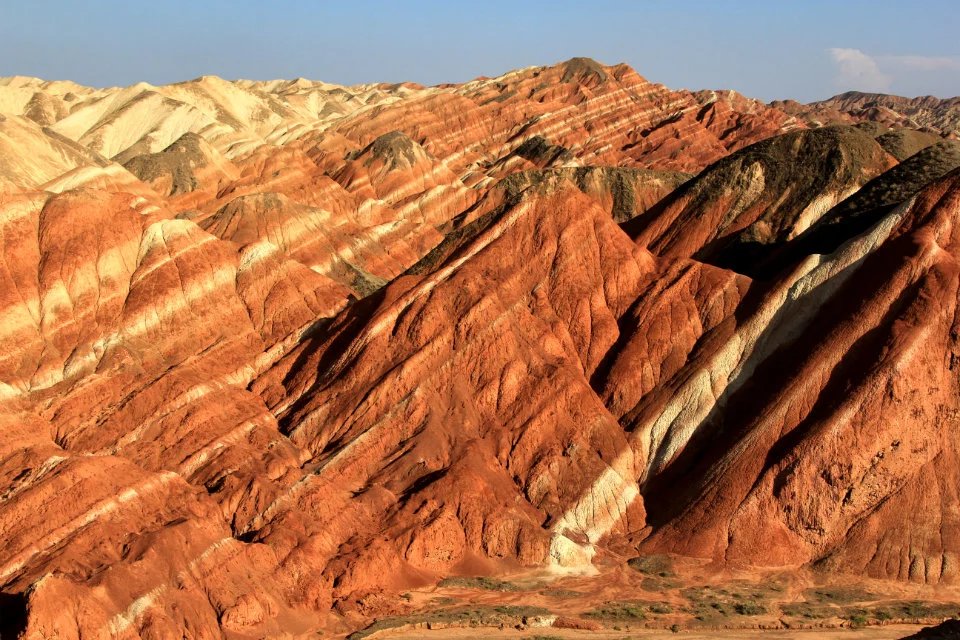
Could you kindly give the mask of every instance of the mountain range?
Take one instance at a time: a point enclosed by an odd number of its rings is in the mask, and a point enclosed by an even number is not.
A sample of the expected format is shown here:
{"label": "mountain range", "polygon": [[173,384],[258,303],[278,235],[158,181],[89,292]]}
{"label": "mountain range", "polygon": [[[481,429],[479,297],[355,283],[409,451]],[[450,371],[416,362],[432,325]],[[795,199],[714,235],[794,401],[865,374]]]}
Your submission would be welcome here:
{"label": "mountain range", "polygon": [[[846,93],[818,103],[761,102],[730,91],[671,91],[627,67],[577,58],[464,83],[426,87],[411,83],[340,86],[314,81],[229,81],[211,76],[177,84],[100,89],[23,77],[0,79],[0,603],[2,638],[239,638],[336,636],[427,623],[592,627],[627,617],[626,601],[663,627],[725,626],[717,611],[732,610],[747,624],[802,625],[824,606],[823,619],[853,620],[849,602],[888,602],[884,621],[935,619],[960,596],[960,388],[960,100]],[[919,600],[941,603],[919,612],[901,608]]]}

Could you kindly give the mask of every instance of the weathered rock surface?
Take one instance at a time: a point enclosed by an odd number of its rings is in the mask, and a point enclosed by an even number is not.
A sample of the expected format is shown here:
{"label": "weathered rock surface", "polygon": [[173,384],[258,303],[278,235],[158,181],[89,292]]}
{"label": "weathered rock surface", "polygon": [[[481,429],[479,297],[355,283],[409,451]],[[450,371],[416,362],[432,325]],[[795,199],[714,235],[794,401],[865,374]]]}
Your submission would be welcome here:
{"label": "weathered rock surface", "polygon": [[0,81],[0,603],[3,630],[31,638],[271,637],[344,632],[397,608],[397,593],[453,575],[491,575],[528,568],[563,575],[622,563],[624,553],[666,552],[709,559],[720,565],[801,568],[931,584],[956,583],[960,542],[957,416],[960,166],[957,143],[889,122],[826,127],[728,91],[669,91],[623,66],[578,59],[452,86],[376,85],[341,87],[311,81],[233,82],[207,77],[176,85],[99,89],[19,77]]}

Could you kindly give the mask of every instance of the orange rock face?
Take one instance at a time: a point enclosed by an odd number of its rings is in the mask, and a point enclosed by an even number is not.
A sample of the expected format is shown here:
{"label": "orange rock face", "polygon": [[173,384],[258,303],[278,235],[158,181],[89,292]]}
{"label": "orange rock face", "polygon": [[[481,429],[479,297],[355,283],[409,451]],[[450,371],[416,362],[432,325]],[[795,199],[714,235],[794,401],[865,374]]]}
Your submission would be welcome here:
{"label": "orange rock face", "polygon": [[792,105],[775,108],[730,92],[676,92],[648,82],[630,68],[578,59],[453,86],[337,86],[308,81],[230,82],[208,77],[177,85],[103,90],[16,77],[0,82],[0,506],[0,587],[10,629],[26,638],[272,637],[346,632],[385,612],[400,611],[399,593],[452,576],[535,570],[558,575],[602,570],[638,553],[673,553],[736,566],[819,568],[829,573],[933,584],[956,583],[960,549],[958,427],[960,150],[955,142],[913,130],[844,126],[819,127]]}

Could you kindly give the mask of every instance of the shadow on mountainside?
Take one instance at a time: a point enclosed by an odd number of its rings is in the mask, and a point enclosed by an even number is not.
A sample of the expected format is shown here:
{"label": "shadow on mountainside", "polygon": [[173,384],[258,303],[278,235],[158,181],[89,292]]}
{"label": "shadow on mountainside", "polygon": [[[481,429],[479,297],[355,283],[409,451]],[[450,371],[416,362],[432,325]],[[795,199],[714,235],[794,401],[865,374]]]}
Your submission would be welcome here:
{"label": "shadow on mountainside", "polygon": [[18,637],[25,631],[27,624],[27,597],[21,593],[0,593],[0,640],[12,640]]}
{"label": "shadow on mountainside", "polygon": [[932,627],[927,627],[916,633],[906,637],[902,640],[947,640],[960,639],[960,620],[952,619]]}

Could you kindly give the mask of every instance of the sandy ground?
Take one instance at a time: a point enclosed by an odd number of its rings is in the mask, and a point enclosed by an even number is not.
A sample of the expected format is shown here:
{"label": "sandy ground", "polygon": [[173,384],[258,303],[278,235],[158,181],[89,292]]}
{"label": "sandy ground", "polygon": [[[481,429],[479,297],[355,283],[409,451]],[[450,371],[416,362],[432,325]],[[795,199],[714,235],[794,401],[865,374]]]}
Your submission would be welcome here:
{"label": "sandy ground", "polygon": [[466,640],[474,638],[510,638],[531,640],[535,638],[554,638],[588,640],[664,639],[701,640],[728,638],[759,638],[784,640],[797,638],[807,640],[819,639],[826,640],[853,640],[862,638],[879,639],[899,639],[913,634],[922,629],[923,625],[889,625],[881,627],[873,627],[858,629],[819,629],[797,630],[727,630],[682,632],[675,634],[665,630],[606,631],[578,631],[548,628],[548,629],[509,630],[456,628],[435,630],[417,629],[399,630],[377,634],[374,638],[415,638],[443,640],[448,639]]}

